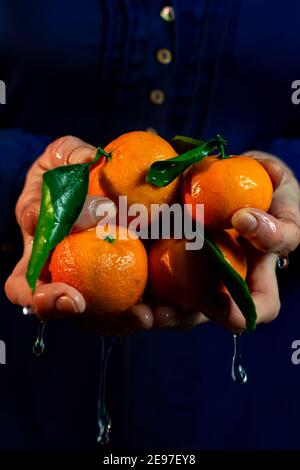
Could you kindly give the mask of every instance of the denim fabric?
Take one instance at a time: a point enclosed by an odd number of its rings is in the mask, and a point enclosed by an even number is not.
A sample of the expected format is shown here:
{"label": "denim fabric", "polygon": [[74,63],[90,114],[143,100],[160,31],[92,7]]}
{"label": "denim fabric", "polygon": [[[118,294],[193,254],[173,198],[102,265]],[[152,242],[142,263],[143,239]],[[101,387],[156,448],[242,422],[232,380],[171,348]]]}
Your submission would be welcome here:
{"label": "denim fabric", "polygon": [[[76,135],[95,145],[102,145],[123,132],[151,127],[167,138],[180,134],[208,138],[219,132],[230,141],[229,152],[236,153],[255,147],[276,153],[288,163],[299,177],[299,108],[291,103],[291,83],[300,77],[299,51],[300,47],[299,23],[300,5],[299,0],[174,0],[166,3],[160,0],[39,0],[0,0],[0,78],[7,84],[7,105],[0,105],[0,192],[2,204],[1,243],[13,242],[15,256],[20,250],[20,243],[15,241],[16,228],[12,210],[26,170],[51,139],[66,134]],[[232,344],[230,334],[211,324],[188,332],[153,332],[128,338],[115,350],[111,372],[110,399],[113,417],[114,444],[129,449],[204,449],[299,448],[299,406],[300,368],[291,364],[291,343],[300,333],[298,301],[299,285],[299,252],[291,257],[291,271],[281,276],[282,312],[278,320],[244,339],[245,363],[249,376],[248,384],[240,387],[232,383],[230,376]],[[4,385],[0,391],[0,448],[92,448],[95,444],[99,345],[97,336],[83,334],[63,323],[50,324],[47,335],[48,355],[39,362],[31,355],[30,346],[36,327],[34,319],[20,318],[19,308],[9,305],[1,294],[1,331],[8,348],[8,365],[0,368]],[[160,10],[167,4],[173,5],[176,16],[175,22],[165,22],[160,17]],[[173,60],[168,65],[157,62],[156,51],[165,47],[172,52]],[[154,88],[165,93],[164,104],[153,104],[148,96]]]}

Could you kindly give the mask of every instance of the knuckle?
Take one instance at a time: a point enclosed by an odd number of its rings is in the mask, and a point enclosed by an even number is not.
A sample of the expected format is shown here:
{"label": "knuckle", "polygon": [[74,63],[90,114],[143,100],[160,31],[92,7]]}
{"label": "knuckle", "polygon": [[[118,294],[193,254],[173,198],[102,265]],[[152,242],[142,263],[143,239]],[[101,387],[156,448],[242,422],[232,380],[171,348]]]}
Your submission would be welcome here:
{"label": "knuckle", "polygon": [[259,249],[267,253],[280,253],[282,248],[285,244],[285,239],[284,234],[280,227],[273,224],[273,227],[271,227],[271,231],[269,232],[269,236],[266,236],[264,229],[261,233],[257,233],[253,238],[255,245]]}
{"label": "knuckle", "polygon": [[70,148],[76,139],[74,136],[70,135],[66,135],[61,137],[60,137],[49,144],[49,145],[46,152],[50,156],[51,162],[53,165],[57,166],[58,161],[61,165],[67,163],[68,154],[67,156],[62,150],[62,146],[65,148]]}
{"label": "knuckle", "polygon": [[71,135],[65,135],[56,139],[52,142],[49,144],[48,149],[52,150],[52,151],[54,150],[64,143],[69,143],[73,141],[75,137]]}
{"label": "knuckle", "polygon": [[[16,216],[16,218],[18,223],[21,228],[26,230],[28,226],[29,220],[31,223],[35,216],[38,216],[38,212],[39,212],[38,208],[40,203],[40,199],[34,199],[30,200],[24,197],[19,201],[18,202],[15,210]],[[26,216],[28,216],[27,224],[26,222]]]}

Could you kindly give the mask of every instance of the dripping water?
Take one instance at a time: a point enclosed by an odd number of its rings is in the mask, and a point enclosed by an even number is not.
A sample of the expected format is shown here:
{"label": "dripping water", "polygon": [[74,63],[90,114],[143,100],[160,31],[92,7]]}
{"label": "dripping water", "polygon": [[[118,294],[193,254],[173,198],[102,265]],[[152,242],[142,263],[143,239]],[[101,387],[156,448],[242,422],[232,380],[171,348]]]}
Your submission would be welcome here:
{"label": "dripping water", "polygon": [[101,336],[101,358],[100,371],[99,386],[98,405],[97,414],[98,432],[97,443],[103,445],[108,444],[110,440],[111,422],[110,414],[108,410],[107,403],[107,371],[110,354],[114,343],[116,342],[116,338],[108,336]]}
{"label": "dripping water", "polygon": [[32,351],[35,356],[39,357],[44,354],[45,350],[44,333],[45,328],[46,324],[46,321],[40,320],[38,326],[38,328],[37,335],[32,348]]}
{"label": "dripping water", "polygon": [[247,382],[247,374],[241,363],[241,335],[239,334],[233,334],[234,348],[232,363],[231,375],[234,382],[238,384],[243,384]]}

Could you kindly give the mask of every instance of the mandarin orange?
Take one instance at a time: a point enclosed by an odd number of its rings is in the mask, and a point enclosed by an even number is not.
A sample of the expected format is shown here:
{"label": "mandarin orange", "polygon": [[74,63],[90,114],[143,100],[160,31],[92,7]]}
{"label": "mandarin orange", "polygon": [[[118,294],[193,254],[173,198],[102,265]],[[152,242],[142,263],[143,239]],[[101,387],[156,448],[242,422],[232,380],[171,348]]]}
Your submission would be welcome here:
{"label": "mandarin orange", "polygon": [[266,211],[270,208],[273,192],[273,188],[271,180],[267,172],[259,162],[249,156],[233,156],[229,158],[218,158],[214,156],[206,158],[202,161],[193,165],[186,173],[182,187],[182,199],[184,204],[191,204],[191,215],[196,220],[196,204],[204,204],[204,220],[198,220],[208,228],[213,229],[225,229],[231,227],[231,219],[234,213],[238,210],[245,207],[254,207]]}
{"label": "mandarin orange", "polygon": [[172,146],[165,140],[159,136],[149,132],[141,131],[134,131],[122,135],[114,140],[105,147],[105,151],[111,155],[110,159],[103,159],[91,170],[90,175],[89,194],[103,194],[112,199],[118,206],[118,196],[127,196],[129,206],[136,203],[145,205],[149,215],[151,208],[151,204],[171,204],[174,200],[178,184],[178,178],[166,187],[157,187],[146,183],[146,178],[148,170],[152,163],[159,160],[163,160],[171,158],[177,155]]}
{"label": "mandarin orange", "polygon": [[[213,296],[216,291],[224,291],[225,288],[213,266],[210,258],[205,248],[197,251],[186,250],[186,240],[168,239],[170,240],[158,240],[152,245],[149,255],[149,279],[151,291],[157,301],[163,304],[177,308],[184,311],[201,309],[209,296]],[[240,275],[244,279],[246,278],[247,268],[247,263],[245,254],[238,240],[237,232],[231,230],[212,232],[212,238],[221,250],[226,260]]]}
{"label": "mandarin orange", "polygon": [[53,282],[63,282],[72,286],[82,293],[89,308],[96,313],[120,314],[138,303],[142,296],[147,282],[148,270],[147,253],[140,239],[131,239],[127,228],[118,227],[115,239],[98,239],[95,228],[71,234],[64,239],[54,250],[49,267]]}

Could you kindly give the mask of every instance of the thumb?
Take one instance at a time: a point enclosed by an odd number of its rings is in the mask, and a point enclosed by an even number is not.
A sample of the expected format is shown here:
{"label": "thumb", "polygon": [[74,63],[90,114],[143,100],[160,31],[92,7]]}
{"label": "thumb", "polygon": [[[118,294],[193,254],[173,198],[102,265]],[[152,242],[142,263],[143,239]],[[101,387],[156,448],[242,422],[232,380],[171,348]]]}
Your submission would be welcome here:
{"label": "thumb", "polygon": [[84,206],[73,228],[73,231],[78,231],[87,229],[96,226],[98,222],[102,220],[106,216],[108,221],[116,217],[117,209],[113,201],[106,197],[100,196],[88,195]]}

